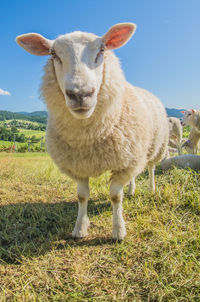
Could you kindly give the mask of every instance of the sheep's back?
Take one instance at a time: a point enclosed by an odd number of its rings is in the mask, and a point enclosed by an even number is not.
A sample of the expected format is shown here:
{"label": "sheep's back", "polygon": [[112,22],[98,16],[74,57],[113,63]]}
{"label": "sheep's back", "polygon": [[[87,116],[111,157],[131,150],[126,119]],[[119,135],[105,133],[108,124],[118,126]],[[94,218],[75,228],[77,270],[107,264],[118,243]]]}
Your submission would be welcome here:
{"label": "sheep's back", "polygon": [[159,99],[151,93],[141,88],[128,85],[127,90],[127,101],[132,117],[130,120],[132,121],[132,128],[136,128],[134,136],[137,136],[137,141],[141,143],[143,152],[146,152],[147,156],[147,163],[155,162],[160,159],[161,154],[165,155],[169,138],[169,128],[165,109]]}

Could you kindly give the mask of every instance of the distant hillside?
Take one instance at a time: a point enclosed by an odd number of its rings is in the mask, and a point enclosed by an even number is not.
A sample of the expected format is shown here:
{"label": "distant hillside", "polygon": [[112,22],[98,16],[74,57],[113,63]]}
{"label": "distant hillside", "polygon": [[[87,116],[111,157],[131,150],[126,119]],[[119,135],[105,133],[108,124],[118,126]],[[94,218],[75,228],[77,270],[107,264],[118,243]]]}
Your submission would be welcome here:
{"label": "distant hillside", "polygon": [[179,118],[183,117],[183,113],[182,115],[181,111],[185,111],[187,109],[180,109],[170,108],[166,108],[167,115],[170,117],[175,117]]}
{"label": "distant hillside", "polygon": [[[170,108],[166,108],[167,114],[170,117],[176,117],[180,118],[184,115],[180,112],[185,110],[187,109],[182,109]],[[47,117],[48,115],[47,111],[36,111],[31,113],[23,112],[19,112],[19,114],[23,114],[27,116],[42,116]]]}
{"label": "distant hillside", "polygon": [[[182,114],[181,111],[185,111],[187,109],[183,109],[169,108],[165,108],[167,112],[167,114],[168,116],[179,117],[179,118],[183,116],[183,112]],[[30,113],[26,112],[19,112],[17,113],[23,114],[27,116],[42,116],[47,117],[48,115],[47,111],[35,111]]]}
{"label": "distant hillside", "polygon": [[45,111],[39,111],[30,113],[24,112],[19,113],[7,111],[4,111],[0,110],[0,121],[9,120],[14,120],[12,119],[20,120],[24,120],[41,123],[42,124],[46,124],[47,122],[47,112]]}
{"label": "distant hillside", "polygon": [[[41,123],[42,124],[46,124],[47,122],[47,118],[48,114],[47,111],[37,111],[29,113],[30,112],[19,112],[1,111],[0,109],[0,121],[16,119],[17,120],[24,120]],[[184,115],[180,112],[186,110],[184,109],[166,108],[167,115],[170,117],[176,117],[180,118]]]}
{"label": "distant hillside", "polygon": [[26,112],[19,112],[17,113],[22,114],[28,116],[42,116],[47,117],[48,115],[47,111],[35,111],[30,113]]}

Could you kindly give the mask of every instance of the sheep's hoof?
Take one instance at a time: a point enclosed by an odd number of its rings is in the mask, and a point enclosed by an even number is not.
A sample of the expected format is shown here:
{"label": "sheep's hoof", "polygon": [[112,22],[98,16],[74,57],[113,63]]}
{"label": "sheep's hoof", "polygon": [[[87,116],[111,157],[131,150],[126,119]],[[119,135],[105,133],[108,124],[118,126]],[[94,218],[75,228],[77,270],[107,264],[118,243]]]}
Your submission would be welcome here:
{"label": "sheep's hoof", "polygon": [[72,233],[72,237],[77,238],[83,238],[87,236],[88,234],[87,230],[90,224],[88,217],[87,220],[86,218],[83,222],[82,220],[82,223],[77,222],[74,229]]}
{"label": "sheep's hoof", "polygon": [[126,230],[125,226],[114,226],[112,232],[112,238],[117,241],[119,241],[119,242],[123,240],[126,235]]}
{"label": "sheep's hoof", "polygon": [[87,231],[85,232],[74,229],[72,233],[72,237],[75,239],[80,239],[86,237],[88,235]]}
{"label": "sheep's hoof", "polygon": [[128,197],[134,196],[135,190],[131,191],[128,191],[127,194]]}

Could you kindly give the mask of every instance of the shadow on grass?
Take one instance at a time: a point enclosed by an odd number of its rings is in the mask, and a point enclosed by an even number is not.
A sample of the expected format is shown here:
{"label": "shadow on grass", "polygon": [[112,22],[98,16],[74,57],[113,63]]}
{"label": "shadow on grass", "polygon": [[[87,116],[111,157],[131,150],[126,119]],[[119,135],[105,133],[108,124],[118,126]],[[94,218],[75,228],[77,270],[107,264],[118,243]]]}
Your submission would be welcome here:
{"label": "shadow on grass", "polygon": [[[42,255],[54,248],[58,248],[54,244],[54,242],[64,241],[66,246],[66,244],[83,246],[81,245],[99,245],[112,242],[112,239],[100,238],[86,241],[87,239],[76,241],[71,238],[71,233],[76,221],[78,207],[77,202],[60,202],[52,204],[44,203],[24,203],[0,206],[0,263],[15,264],[20,264],[23,257],[33,257]],[[109,209],[110,209],[110,203],[100,200],[97,201],[89,200],[88,213],[89,217],[95,216]]]}

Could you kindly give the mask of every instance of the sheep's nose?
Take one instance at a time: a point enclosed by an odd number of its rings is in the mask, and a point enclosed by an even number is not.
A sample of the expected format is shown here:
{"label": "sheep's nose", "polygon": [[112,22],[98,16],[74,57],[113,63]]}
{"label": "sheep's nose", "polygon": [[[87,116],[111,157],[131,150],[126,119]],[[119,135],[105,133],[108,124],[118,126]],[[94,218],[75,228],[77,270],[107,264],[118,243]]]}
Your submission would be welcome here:
{"label": "sheep's nose", "polygon": [[90,97],[94,94],[95,89],[93,87],[90,91],[84,92],[86,91],[82,92],[76,92],[72,90],[66,90],[66,95],[72,100],[77,101],[81,101],[85,98]]}
{"label": "sheep's nose", "polygon": [[66,90],[66,94],[71,100],[78,101],[80,97],[80,94],[78,93],[73,92],[75,91],[70,90]]}

